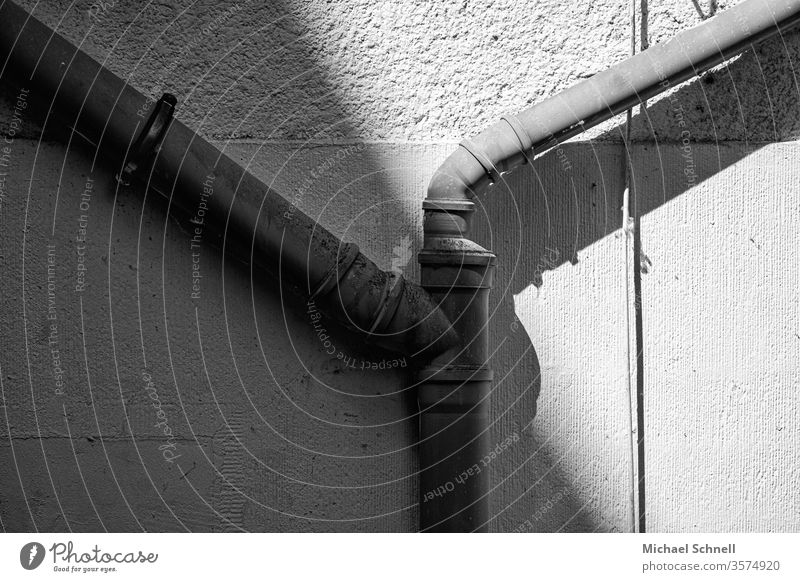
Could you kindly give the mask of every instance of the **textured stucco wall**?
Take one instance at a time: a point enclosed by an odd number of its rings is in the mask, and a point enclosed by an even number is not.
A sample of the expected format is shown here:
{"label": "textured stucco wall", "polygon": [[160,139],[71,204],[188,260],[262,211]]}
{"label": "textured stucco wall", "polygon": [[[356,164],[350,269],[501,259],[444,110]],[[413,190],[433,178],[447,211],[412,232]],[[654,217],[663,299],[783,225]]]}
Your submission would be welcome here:
{"label": "textured stucco wall", "polygon": [[[630,503],[627,391],[637,344],[643,349],[646,388],[648,512],[651,530],[797,530],[798,371],[797,238],[800,232],[792,166],[800,111],[794,69],[800,36],[777,39],[654,102],[634,116],[633,195],[641,212],[643,336],[629,323],[635,311],[631,232],[622,228],[625,155],[620,140],[625,117],[616,118],[565,147],[571,169],[547,154],[481,200],[478,237],[500,257],[493,302],[493,442],[520,437],[492,466],[494,531],[627,531]],[[192,259],[187,234],[166,216],[164,203],[139,191],[116,191],[111,176],[82,150],[49,141],[25,118],[10,147],[6,195],[0,208],[2,284],[0,312],[1,463],[0,516],[5,529],[407,531],[416,528],[415,399],[405,391],[406,371],[349,371],[323,351],[301,303],[208,249],[202,252],[202,299],[190,301]],[[333,231],[357,243],[377,262],[416,278],[423,191],[429,176],[460,139],[624,58],[631,41],[627,2],[323,1],[119,3],[92,15],[92,2],[26,2],[25,7],[145,92],[176,92],[181,119],[240,160]],[[646,25],[651,43],[664,40],[733,2],[651,1]],[[53,246],[57,341],[67,389],[54,393],[48,296],[48,244]],[[151,377],[175,437],[179,460],[166,463],[146,384]],[[88,214],[86,290],[76,294],[76,241],[81,214]],[[360,361],[377,355],[337,330],[336,346]],[[7,132],[14,115],[15,93],[4,87],[0,126]],[[93,187],[88,213],[79,206],[89,176]],[[690,131],[691,157],[682,154],[684,131]],[[698,179],[686,182],[688,163]]]}

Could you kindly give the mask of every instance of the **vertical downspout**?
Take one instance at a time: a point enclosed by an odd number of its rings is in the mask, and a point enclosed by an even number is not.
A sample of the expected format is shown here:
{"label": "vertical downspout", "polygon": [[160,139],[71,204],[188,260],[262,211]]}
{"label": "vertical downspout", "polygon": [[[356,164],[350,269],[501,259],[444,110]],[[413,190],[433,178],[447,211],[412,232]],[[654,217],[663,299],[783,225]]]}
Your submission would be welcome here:
{"label": "vertical downspout", "polygon": [[469,200],[445,202],[429,201],[424,202],[424,248],[419,255],[423,288],[433,297],[465,343],[457,349],[446,352],[421,370],[418,397],[420,411],[421,507],[420,512],[421,530],[435,532],[488,532],[489,512],[489,472],[481,468],[481,461],[489,452],[489,396],[493,374],[488,365],[488,299],[496,260],[496,256],[468,239],[470,222],[475,205]]}
{"label": "vertical downspout", "polygon": [[[800,0],[746,0],[710,20],[609,69],[516,116],[508,116],[471,140],[465,140],[432,178],[425,203],[425,246],[419,257],[424,292],[409,282],[396,281],[350,245],[345,245],[181,123],[173,120],[153,155],[150,182],[179,206],[191,206],[210,171],[224,179],[224,186],[213,197],[219,230],[234,239],[253,262],[273,271],[280,264],[302,290],[315,297],[325,297],[329,309],[343,323],[391,349],[410,354],[440,355],[420,371],[421,493],[421,530],[426,531],[487,531],[489,518],[489,474],[479,466],[488,452],[489,398],[492,374],[488,367],[488,298],[496,256],[468,239],[473,206],[470,197],[481,193],[507,171],[564,140],[702,72],[800,21]],[[73,130],[88,138],[116,167],[131,161],[126,148],[139,133],[140,110],[148,110],[154,103],[8,0],[0,3],[0,55],[5,55],[4,76],[16,76],[35,87],[38,97],[59,111]]]}

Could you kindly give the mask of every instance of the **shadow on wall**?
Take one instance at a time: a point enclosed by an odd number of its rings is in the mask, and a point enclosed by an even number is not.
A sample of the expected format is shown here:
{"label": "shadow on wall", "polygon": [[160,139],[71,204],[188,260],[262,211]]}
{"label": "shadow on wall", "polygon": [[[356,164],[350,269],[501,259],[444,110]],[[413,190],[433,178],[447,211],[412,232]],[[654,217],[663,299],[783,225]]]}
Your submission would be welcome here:
{"label": "shadow on wall", "polygon": [[[46,144],[35,168],[36,143],[22,151],[15,184],[21,201],[31,180],[35,196],[26,225],[24,201],[6,206],[4,221],[19,233],[33,226],[24,258],[17,239],[3,249],[10,278],[4,278],[3,295],[25,298],[32,313],[46,313],[46,245],[54,241],[63,257],[72,257],[86,175],[96,176],[89,228],[88,285],[82,296],[64,290],[58,300],[62,334],[85,339],[65,341],[61,348],[72,392],[65,403],[50,395],[46,345],[35,348],[29,373],[17,346],[2,361],[6,393],[15,393],[8,433],[18,444],[18,478],[4,477],[0,508],[6,530],[102,530],[402,531],[416,528],[415,403],[404,370],[369,372],[351,369],[326,353],[300,302],[269,280],[252,281],[249,272],[204,246],[202,300],[192,301],[191,254],[184,225],[165,219],[165,203],[136,191],[114,194],[110,173],[92,169],[88,156]],[[203,135],[219,142],[244,164],[255,163],[269,141],[269,159],[281,168],[295,156],[309,156],[308,168],[328,168],[307,184],[279,169],[253,167],[288,188],[281,193],[332,231],[360,244],[367,255],[391,269],[396,241],[412,236],[413,257],[420,246],[420,201],[399,190],[383,162],[364,148],[357,165],[331,157],[337,142],[346,141],[355,122],[327,75],[317,49],[303,40],[305,26],[287,3],[238,2],[234,12],[211,1],[153,6],[145,13],[121,4],[92,33],[96,56],[118,42],[108,64],[144,91],[174,90],[181,98],[180,118]],[[583,509],[608,500],[581,499],[559,468],[559,454],[531,431],[540,385],[540,364],[530,338],[516,316],[513,297],[533,285],[542,286],[542,273],[578,259],[578,252],[619,229],[624,152],[621,146],[601,142],[598,156],[573,155],[586,144],[564,146],[570,169],[565,171],[563,154],[549,153],[481,200],[485,214],[476,237],[499,256],[492,320],[493,367],[497,378],[492,396],[493,443],[515,436],[522,440],[492,464],[495,531],[590,531],[610,529]],[[705,112],[684,112],[693,143],[730,127],[730,104],[713,100],[716,94],[738,94],[745,130],[765,122],[764,99],[781,108],[788,100],[747,80],[753,58],[744,57],[705,80],[686,85],[674,94],[680,102],[699,103],[694,94],[705,89],[710,98]],[[633,130],[645,148],[682,147],[674,99],[663,99],[639,116]],[[144,373],[155,380],[182,456],[178,467],[163,460],[164,437],[152,421]],[[663,191],[636,193],[641,213],[654,209],[723,168],[719,166],[688,183],[665,179]],[[339,350],[360,361],[384,358],[328,326]],[[17,306],[4,306],[3,337],[22,337],[25,332]],[[67,1],[44,7],[51,25],[67,10]],[[66,263],[58,279],[65,290],[73,285],[74,272]],[[46,321],[31,317],[30,335],[44,334]],[[58,190],[62,191],[54,236],[49,235]],[[87,24],[74,9],[68,19],[82,33]],[[226,139],[255,139],[258,145],[244,149]],[[252,133],[250,113],[270,128]],[[623,127],[601,136],[602,141],[619,141]],[[686,168],[637,168],[633,171],[685,172]],[[647,136],[666,128],[668,136],[653,144]],[[413,261],[403,272],[416,280],[419,271]],[[775,41],[756,53],[782,52]],[[775,76],[790,67],[769,61]],[[165,30],[148,28],[148,22],[170,22]],[[358,171],[339,188],[341,174]],[[280,152],[284,140],[299,144]],[[11,110],[14,95],[4,89]],[[25,259],[25,292],[20,277]],[[585,178],[608,175],[606,182]]]}
{"label": "shadow on wall", "polygon": [[[166,219],[166,202],[136,188],[116,191],[112,170],[92,166],[92,150],[38,142],[41,131],[27,129],[15,143],[8,202],[3,208],[3,227],[16,236],[3,238],[4,265],[10,275],[2,279],[2,296],[22,299],[2,305],[2,338],[26,338],[2,354],[10,446],[0,446],[4,466],[13,467],[17,475],[4,475],[0,494],[3,528],[13,530],[80,531],[262,530],[271,531],[409,531],[417,527],[415,399],[407,390],[407,365],[371,370],[369,366],[394,361],[325,322],[320,326],[332,340],[333,354],[304,303],[263,273],[254,275],[219,254],[204,232],[196,248],[189,241],[195,229],[182,218]],[[406,201],[382,178],[383,166],[364,161],[335,206],[329,203],[342,166],[336,142],[349,134],[350,118],[302,37],[302,27],[283,4],[239,3],[234,15],[218,18],[227,8],[203,1],[182,14],[180,6],[152,5],[153,13],[138,14],[139,6],[118,5],[93,32],[95,44],[115,46],[108,63],[146,92],[173,91],[183,98],[180,118],[248,164],[261,148],[250,148],[246,159],[228,137],[247,138],[248,115],[238,107],[273,111],[272,131],[263,141],[300,140],[301,147],[269,154],[277,165],[294,155],[306,155],[317,172],[312,183],[297,183],[297,176],[280,177],[295,189],[282,193],[333,231],[358,240],[368,255],[384,253],[384,267],[415,270],[414,265],[393,264],[392,242],[384,233],[419,232],[418,205],[406,216]],[[47,292],[52,279],[58,333],[55,338],[66,393],[52,391]],[[76,230],[86,238],[81,270],[87,284],[76,291]],[[80,19],[85,6],[69,11],[75,44],[88,24]],[[42,19],[52,25],[68,10],[66,2],[46,6]],[[15,94],[3,85],[7,109],[13,109]],[[370,176],[371,191],[359,191],[361,176]],[[147,45],[162,58],[154,71]],[[148,29],[151,22],[169,22],[169,30]],[[349,193],[373,207],[365,214]],[[60,261],[50,278],[48,266],[51,255]],[[206,34],[203,22],[219,23]],[[320,142],[333,144],[317,156]],[[29,365],[22,353],[30,348]]]}
{"label": "shadow on wall", "polygon": [[[516,326],[514,297],[533,287],[546,292],[543,275],[567,264],[578,265],[581,251],[610,235],[620,233],[625,182],[625,123],[588,142],[570,143],[541,155],[532,167],[521,167],[479,200],[483,214],[476,239],[497,254],[500,261],[491,300],[497,304],[493,325],[493,346],[505,342],[492,363],[495,371],[512,370],[495,389],[509,391],[493,401],[495,418],[505,413],[505,405],[534,383],[523,406],[511,413],[524,420],[523,410],[532,410],[538,393],[539,363],[533,355],[516,363],[516,357],[531,349],[529,336],[512,333]],[[632,201],[639,216],[649,213],[769,143],[800,137],[800,108],[797,103],[798,88],[793,65],[800,55],[797,32],[761,45],[721,67],[660,97],[632,119]],[[496,526],[501,531],[600,531],[620,528],[597,519],[592,507],[610,503],[609,499],[586,499],[559,467],[562,452],[570,444],[547,442],[552,435],[527,435],[532,439],[510,467],[503,467],[495,476],[501,501]],[[716,143],[722,152],[715,165],[695,159],[692,147],[697,142]],[[671,168],[660,163],[661,151],[679,149],[682,164]],[[656,189],[638,190],[636,184],[642,176],[658,176]],[[540,354],[565,347],[536,345]],[[541,396],[551,398],[554,387],[545,385]],[[643,248],[641,270],[646,274],[648,258]],[[737,148],[725,146],[725,141],[737,141]],[[611,268],[624,271],[624,261]],[[607,475],[615,471],[615,467],[606,467]]]}

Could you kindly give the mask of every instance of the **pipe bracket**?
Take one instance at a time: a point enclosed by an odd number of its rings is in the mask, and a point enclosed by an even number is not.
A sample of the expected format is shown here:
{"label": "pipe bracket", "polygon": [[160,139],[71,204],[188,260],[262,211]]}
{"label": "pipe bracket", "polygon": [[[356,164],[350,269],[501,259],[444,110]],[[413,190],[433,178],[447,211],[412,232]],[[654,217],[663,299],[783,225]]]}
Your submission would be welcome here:
{"label": "pipe bracket", "polygon": [[152,160],[158,152],[174,115],[177,100],[175,96],[165,92],[157,103],[153,111],[128,154],[125,165],[116,178],[119,183],[125,186],[129,185],[131,180],[137,172],[148,160]]}

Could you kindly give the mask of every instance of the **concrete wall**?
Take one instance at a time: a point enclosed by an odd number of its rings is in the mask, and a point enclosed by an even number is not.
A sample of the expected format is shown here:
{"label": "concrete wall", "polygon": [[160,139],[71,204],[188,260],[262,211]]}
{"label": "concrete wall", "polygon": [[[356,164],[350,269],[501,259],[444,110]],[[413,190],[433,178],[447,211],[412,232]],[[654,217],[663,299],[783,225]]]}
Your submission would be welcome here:
{"label": "concrete wall", "polygon": [[[797,240],[800,230],[795,141],[800,115],[795,71],[800,37],[794,33],[768,43],[649,105],[632,122],[632,195],[625,197],[624,118],[617,118],[564,147],[570,164],[549,153],[480,200],[479,239],[501,258],[492,299],[493,442],[516,436],[515,443],[491,464],[493,531],[628,531],[631,517],[629,388],[644,378],[647,516],[651,531],[798,531],[799,363]],[[116,189],[111,175],[81,146],[55,143],[19,109],[22,126],[13,136],[17,92],[3,87],[0,126],[11,139],[0,214],[0,320],[1,456],[0,523],[5,530],[126,530],[409,531],[417,527],[414,398],[404,389],[409,370],[350,371],[325,353],[300,300],[203,247],[201,299],[191,300],[192,253],[187,233],[167,215],[165,202],[136,189]],[[458,140],[624,58],[632,42],[627,2],[335,1],[118,3],[103,10],[87,1],[26,2],[36,15],[146,93],[170,90],[180,96],[179,117],[266,179],[329,229],[361,246],[376,262],[416,278],[424,185]],[[734,2],[651,0],[645,26],[651,42],[664,40]],[[333,342],[359,362],[380,356],[337,330]],[[85,289],[77,292],[79,235],[86,228]],[[620,210],[626,199],[642,242],[640,255]],[[154,416],[153,393],[162,405],[162,418]],[[63,370],[63,388],[55,384],[54,367]]]}

